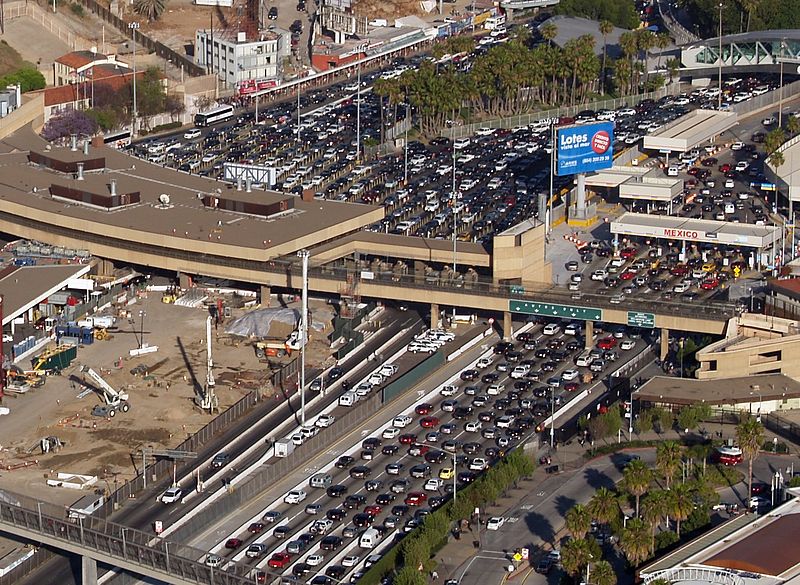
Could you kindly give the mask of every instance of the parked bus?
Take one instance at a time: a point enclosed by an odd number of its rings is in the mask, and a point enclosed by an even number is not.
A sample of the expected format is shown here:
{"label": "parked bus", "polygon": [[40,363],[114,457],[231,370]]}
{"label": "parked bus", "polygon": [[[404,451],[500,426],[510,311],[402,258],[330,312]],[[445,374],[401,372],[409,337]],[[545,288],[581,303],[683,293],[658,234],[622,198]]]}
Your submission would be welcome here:
{"label": "parked bus", "polygon": [[131,143],[132,135],[130,128],[124,130],[105,135],[103,139],[104,144],[117,149],[123,148],[127,146]]}
{"label": "parked bus", "polygon": [[221,122],[225,121],[233,117],[234,109],[232,105],[222,105],[205,112],[201,112],[195,115],[194,122],[197,127],[204,127]]}

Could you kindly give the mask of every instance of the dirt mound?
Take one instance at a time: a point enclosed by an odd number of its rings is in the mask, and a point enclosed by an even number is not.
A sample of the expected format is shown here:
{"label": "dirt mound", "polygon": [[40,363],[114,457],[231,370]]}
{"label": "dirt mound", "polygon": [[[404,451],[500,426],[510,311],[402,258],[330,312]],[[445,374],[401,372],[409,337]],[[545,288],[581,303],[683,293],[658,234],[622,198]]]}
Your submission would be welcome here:
{"label": "dirt mound", "polygon": [[419,0],[359,0],[353,3],[353,9],[355,13],[366,16],[370,19],[392,19],[412,15],[424,15]]}

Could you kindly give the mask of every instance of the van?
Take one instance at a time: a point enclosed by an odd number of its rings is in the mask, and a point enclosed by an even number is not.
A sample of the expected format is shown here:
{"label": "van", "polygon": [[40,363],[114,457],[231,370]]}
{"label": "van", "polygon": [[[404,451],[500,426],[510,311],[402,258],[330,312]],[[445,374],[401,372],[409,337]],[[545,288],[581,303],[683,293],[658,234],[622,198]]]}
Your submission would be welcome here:
{"label": "van", "polygon": [[585,350],[576,358],[575,364],[580,367],[589,367],[594,360],[594,356],[590,354],[589,350]]}
{"label": "van", "polygon": [[557,335],[561,330],[559,325],[554,323],[549,323],[543,328],[542,333],[544,335]]}
{"label": "van", "polygon": [[325,489],[332,484],[332,476],[328,473],[318,473],[309,478],[309,483],[310,487],[314,488],[318,488]]}
{"label": "van", "polygon": [[472,141],[468,138],[461,138],[454,141],[453,146],[454,149],[459,150],[466,148],[471,142]]}
{"label": "van", "polygon": [[379,542],[380,534],[378,530],[374,528],[367,528],[361,535],[359,539],[359,545],[361,548],[370,549],[374,548]]}
{"label": "van", "polygon": [[667,170],[667,176],[673,177],[677,177],[679,173],[678,167],[674,166],[670,166]]}
{"label": "van", "polygon": [[354,405],[358,400],[358,396],[354,392],[348,391],[340,396],[339,401],[339,405],[349,407]]}

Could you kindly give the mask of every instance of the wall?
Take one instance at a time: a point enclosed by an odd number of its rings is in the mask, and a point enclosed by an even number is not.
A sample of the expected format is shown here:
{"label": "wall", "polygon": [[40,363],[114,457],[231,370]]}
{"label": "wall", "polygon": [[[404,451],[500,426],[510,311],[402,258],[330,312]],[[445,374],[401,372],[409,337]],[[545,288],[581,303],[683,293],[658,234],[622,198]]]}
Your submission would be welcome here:
{"label": "wall", "polygon": [[40,128],[44,123],[44,95],[41,93],[23,100],[23,105],[7,116],[0,120],[0,139],[3,139],[14,132],[27,125],[32,123],[35,129]]}
{"label": "wall", "polygon": [[544,283],[548,284],[552,283],[551,265],[545,262],[545,225],[541,223],[524,231],[511,229],[496,236],[493,242],[493,276],[495,280],[519,280],[522,284],[529,283]]}

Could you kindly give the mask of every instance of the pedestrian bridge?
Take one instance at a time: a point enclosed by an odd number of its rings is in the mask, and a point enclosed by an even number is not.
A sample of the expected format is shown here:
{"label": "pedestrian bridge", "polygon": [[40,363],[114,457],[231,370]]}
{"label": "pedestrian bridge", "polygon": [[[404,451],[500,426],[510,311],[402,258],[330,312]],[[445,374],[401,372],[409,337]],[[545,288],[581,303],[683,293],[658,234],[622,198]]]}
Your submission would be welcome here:
{"label": "pedestrian bridge", "polygon": [[504,10],[519,10],[557,5],[560,0],[501,0],[500,5]]}
{"label": "pedestrian bridge", "polygon": [[82,585],[95,585],[97,581],[97,561],[114,566],[141,576],[176,585],[212,584],[217,585],[252,585],[254,580],[243,566],[241,571],[232,563],[226,563],[226,571],[206,566],[201,560],[205,558],[207,552],[159,538],[145,532],[90,516],[78,521],[66,520],[63,508],[4,490],[0,492],[0,531],[80,556],[83,560]]}
{"label": "pedestrian bridge", "polygon": [[785,63],[800,64],[800,30],[770,30],[727,35],[722,37],[722,49],[720,58],[720,37],[701,40],[681,47],[681,58],[682,66],[687,69],[715,69],[721,65],[725,67],[770,66],[778,65],[781,61]]}

